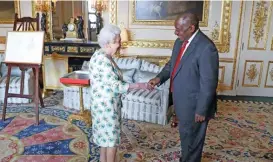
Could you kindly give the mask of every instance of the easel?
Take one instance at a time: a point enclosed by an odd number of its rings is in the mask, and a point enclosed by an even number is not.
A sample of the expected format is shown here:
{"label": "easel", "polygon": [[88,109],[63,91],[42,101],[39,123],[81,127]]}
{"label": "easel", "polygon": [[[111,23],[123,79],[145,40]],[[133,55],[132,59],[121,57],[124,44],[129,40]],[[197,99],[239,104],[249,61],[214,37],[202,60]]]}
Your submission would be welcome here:
{"label": "easel", "polygon": [[[37,125],[39,125],[39,99],[40,101],[41,107],[44,107],[41,91],[39,84],[39,73],[40,65],[30,64],[11,63],[6,63],[7,67],[8,65],[8,70],[6,84],[5,95],[3,108],[2,119],[4,122],[6,115],[6,113],[7,101],[9,97],[28,98],[33,100],[35,103],[36,124]],[[20,93],[21,94],[8,93],[9,89],[10,78],[11,72],[11,68],[14,67],[19,67],[21,71]],[[24,90],[24,84],[25,72],[28,68],[32,68],[33,69],[34,77],[34,84],[35,90],[33,95],[25,95],[23,94]]]}
{"label": "easel", "polygon": [[[39,99],[40,101],[41,107],[45,107],[42,98],[41,89],[39,85],[39,74],[41,63],[43,47],[44,33],[39,32],[38,35],[37,40],[40,44],[37,45],[42,49],[36,53],[27,53],[28,48],[22,51],[18,50],[19,51],[13,50],[17,47],[11,47],[8,45],[9,41],[9,36],[14,36],[10,38],[16,42],[15,34],[16,37],[16,32],[13,33],[8,33],[8,38],[6,44],[7,48],[6,49],[5,62],[8,67],[8,70],[6,84],[5,95],[3,108],[2,119],[4,121],[6,117],[6,113],[7,101],[9,97],[13,97],[33,99],[35,103],[36,125],[40,124],[39,123]],[[21,37],[24,31],[38,31],[39,29],[39,14],[37,13],[35,18],[28,17],[18,18],[18,14],[16,12],[14,22],[13,31],[23,31],[21,34]],[[21,71],[20,94],[9,93],[9,87],[12,67],[18,67]],[[34,76],[34,95],[24,95],[24,88],[25,72],[28,68],[32,68]],[[31,35],[25,35],[26,41],[29,37],[34,38],[36,36],[29,33]],[[30,57],[30,62],[24,58]],[[21,53],[26,54],[25,56],[20,56]],[[17,28],[17,23],[20,23],[19,27]],[[37,50],[37,49],[33,46],[33,49]],[[22,39],[20,36],[18,39]],[[30,56],[26,55],[29,54]],[[36,26],[36,28],[33,27]]]}

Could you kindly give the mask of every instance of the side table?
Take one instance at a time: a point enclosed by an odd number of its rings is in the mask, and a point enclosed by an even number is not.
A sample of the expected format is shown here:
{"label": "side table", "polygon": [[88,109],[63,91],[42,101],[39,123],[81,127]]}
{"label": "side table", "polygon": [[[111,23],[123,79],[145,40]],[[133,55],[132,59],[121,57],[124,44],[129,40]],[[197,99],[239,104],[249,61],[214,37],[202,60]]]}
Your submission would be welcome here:
{"label": "side table", "polygon": [[71,123],[74,120],[80,120],[85,122],[87,127],[90,127],[92,123],[91,113],[89,110],[85,110],[84,108],[83,99],[83,93],[82,88],[85,87],[89,87],[90,85],[90,81],[88,72],[82,71],[75,71],[70,73],[69,73],[64,76],[60,78],[60,82],[64,85],[70,87],[77,87],[79,88],[80,106],[80,112],[76,114],[71,114],[68,118],[68,119]]}

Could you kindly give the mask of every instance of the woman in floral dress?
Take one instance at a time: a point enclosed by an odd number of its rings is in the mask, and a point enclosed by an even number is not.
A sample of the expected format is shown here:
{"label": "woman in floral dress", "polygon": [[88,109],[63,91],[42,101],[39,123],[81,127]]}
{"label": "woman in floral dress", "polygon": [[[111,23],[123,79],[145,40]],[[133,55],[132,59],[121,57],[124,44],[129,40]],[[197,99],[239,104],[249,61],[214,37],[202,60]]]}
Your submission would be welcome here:
{"label": "woman in floral dress", "polygon": [[103,28],[100,32],[98,39],[99,44],[101,48],[93,54],[90,60],[89,68],[91,83],[90,87],[91,91],[91,102],[92,122],[93,140],[97,145],[101,147],[100,152],[100,162],[115,162],[116,156],[117,147],[120,143],[120,139],[121,121],[120,123],[121,95],[122,93],[126,93],[130,89],[134,88],[138,88],[149,89],[148,85],[145,83],[141,83],[131,84],[127,83],[122,80],[122,74],[120,70],[116,64],[113,60],[112,57],[117,51],[120,47],[120,40],[121,42],[120,33],[120,29],[113,25],[108,25]]}

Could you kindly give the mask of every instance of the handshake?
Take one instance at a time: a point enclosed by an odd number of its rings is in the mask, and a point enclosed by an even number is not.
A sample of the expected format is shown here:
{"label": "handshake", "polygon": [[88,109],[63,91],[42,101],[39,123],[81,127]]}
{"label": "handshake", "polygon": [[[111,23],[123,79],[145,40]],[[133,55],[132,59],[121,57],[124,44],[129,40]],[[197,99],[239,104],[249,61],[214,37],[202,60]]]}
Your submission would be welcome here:
{"label": "handshake", "polygon": [[156,78],[151,79],[148,83],[133,83],[129,85],[129,89],[142,89],[153,90],[155,86],[159,84],[160,83],[160,79],[156,77]]}

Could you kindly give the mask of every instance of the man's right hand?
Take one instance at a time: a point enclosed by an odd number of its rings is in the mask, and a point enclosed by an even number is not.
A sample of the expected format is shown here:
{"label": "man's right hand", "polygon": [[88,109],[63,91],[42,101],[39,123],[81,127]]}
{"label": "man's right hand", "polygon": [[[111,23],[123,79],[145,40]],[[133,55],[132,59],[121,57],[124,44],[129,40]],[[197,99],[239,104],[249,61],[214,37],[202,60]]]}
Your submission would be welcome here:
{"label": "man's right hand", "polygon": [[152,87],[153,88],[160,83],[160,78],[156,77],[152,79],[147,83]]}

